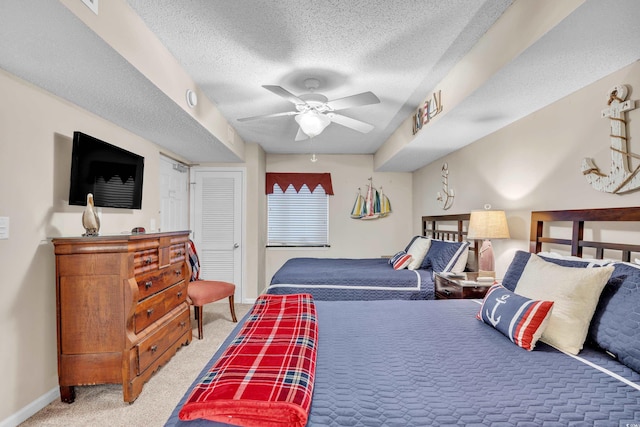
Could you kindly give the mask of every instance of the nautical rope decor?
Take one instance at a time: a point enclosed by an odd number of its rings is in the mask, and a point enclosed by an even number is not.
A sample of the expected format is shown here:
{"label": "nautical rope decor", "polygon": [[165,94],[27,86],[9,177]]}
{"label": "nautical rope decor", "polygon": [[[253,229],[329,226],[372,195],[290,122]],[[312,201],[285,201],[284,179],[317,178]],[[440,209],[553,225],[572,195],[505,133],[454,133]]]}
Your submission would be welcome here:
{"label": "nautical rope decor", "polygon": [[448,183],[448,175],[449,173],[448,168],[448,164],[445,162],[442,167],[441,173],[442,179],[442,193],[437,191],[437,200],[440,205],[442,209],[447,210],[452,206],[454,199],[455,195],[453,187],[450,190]]}
{"label": "nautical rope decor", "polygon": [[601,172],[592,158],[584,158],[582,164],[582,171],[588,182],[597,190],[617,194],[621,194],[633,191],[640,188],[640,164],[632,169],[631,158],[640,159],[640,155],[629,152],[626,134],[626,123],[624,113],[631,110],[635,109],[635,101],[626,99],[628,92],[627,86],[621,84],[615,86],[610,90],[608,102],[609,107],[601,111],[601,118],[610,118],[611,168],[611,172],[607,175]]}

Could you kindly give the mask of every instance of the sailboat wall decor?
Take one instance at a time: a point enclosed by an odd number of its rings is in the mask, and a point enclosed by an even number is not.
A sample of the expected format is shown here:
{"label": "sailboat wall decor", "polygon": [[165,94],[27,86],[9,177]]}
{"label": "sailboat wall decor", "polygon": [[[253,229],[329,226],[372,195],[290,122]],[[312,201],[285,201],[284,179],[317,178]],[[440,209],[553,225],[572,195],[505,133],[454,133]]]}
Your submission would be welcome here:
{"label": "sailboat wall decor", "polygon": [[390,200],[384,195],[381,186],[379,190],[374,187],[372,182],[372,178],[369,178],[369,182],[366,194],[363,198],[359,188],[350,216],[354,219],[358,219],[367,220],[381,218],[388,216],[392,212]]}

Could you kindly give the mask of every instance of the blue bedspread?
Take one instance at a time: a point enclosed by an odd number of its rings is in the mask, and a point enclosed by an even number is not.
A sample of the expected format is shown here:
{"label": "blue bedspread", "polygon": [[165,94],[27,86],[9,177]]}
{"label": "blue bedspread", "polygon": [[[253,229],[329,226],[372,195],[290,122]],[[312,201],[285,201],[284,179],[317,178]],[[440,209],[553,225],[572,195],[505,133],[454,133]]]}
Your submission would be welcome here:
{"label": "blue bedspread", "polygon": [[294,258],[287,261],[274,275],[266,293],[272,294],[311,293],[315,300],[375,300],[398,299],[410,300],[417,299],[434,299],[434,288],[431,270],[395,270],[389,265],[387,260],[382,258],[365,259],[307,258]]}
{"label": "blue bedspread", "polygon": [[[602,353],[586,348],[578,358],[564,354],[542,343],[531,353],[517,347],[499,332],[475,319],[479,304],[470,300],[449,300],[445,301],[316,301],[319,324],[319,338],[316,379],[308,426],[516,426],[564,426],[573,425],[618,426],[640,421],[640,375]],[[176,416],[182,401],[168,420],[167,426],[204,426],[223,425],[200,421],[181,423]]]}

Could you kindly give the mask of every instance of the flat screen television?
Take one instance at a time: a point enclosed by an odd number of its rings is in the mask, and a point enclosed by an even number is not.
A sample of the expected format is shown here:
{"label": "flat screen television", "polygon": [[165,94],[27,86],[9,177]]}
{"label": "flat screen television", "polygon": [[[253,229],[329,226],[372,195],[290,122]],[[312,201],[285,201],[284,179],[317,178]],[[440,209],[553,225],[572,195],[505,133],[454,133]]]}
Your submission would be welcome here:
{"label": "flat screen television", "polygon": [[81,132],[75,131],[73,141],[69,199],[69,205],[86,205],[87,194],[92,192],[95,206],[132,209],[141,209],[143,181],[144,157],[115,146]]}

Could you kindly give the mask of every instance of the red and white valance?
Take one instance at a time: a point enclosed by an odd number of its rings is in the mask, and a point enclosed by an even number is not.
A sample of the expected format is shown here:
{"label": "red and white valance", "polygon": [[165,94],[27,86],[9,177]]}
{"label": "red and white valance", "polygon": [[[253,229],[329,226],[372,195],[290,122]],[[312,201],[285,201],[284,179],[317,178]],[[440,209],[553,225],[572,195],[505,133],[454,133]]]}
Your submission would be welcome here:
{"label": "red and white valance", "polygon": [[312,193],[318,185],[321,185],[327,195],[334,195],[333,191],[330,173],[266,173],[266,194],[272,194],[274,186],[276,183],[284,192],[291,184],[298,193],[305,183]]}

